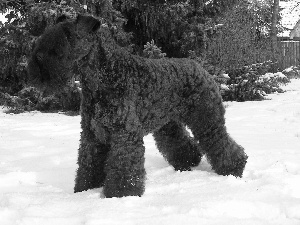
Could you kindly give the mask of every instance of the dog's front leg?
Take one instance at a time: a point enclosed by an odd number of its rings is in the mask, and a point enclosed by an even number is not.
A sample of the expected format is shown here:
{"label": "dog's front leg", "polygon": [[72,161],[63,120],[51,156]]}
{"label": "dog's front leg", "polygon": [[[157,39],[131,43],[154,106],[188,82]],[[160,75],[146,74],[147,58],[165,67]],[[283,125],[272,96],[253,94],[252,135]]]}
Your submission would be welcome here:
{"label": "dog's front leg", "polygon": [[104,185],[104,195],[108,197],[141,196],[144,192],[145,173],[144,164],[145,159],[144,158],[145,149],[143,143],[143,136],[141,132],[129,131],[124,129],[113,133],[111,137],[111,149],[108,154],[108,158],[105,166],[106,177]]}
{"label": "dog's front leg", "polygon": [[78,192],[85,191],[89,189],[98,188],[104,185],[105,175],[104,168],[108,153],[110,149],[109,144],[103,143],[99,141],[91,131],[87,128],[83,127],[83,130],[81,134],[81,142],[78,155],[78,163],[77,161],[78,167],[75,182],[74,192]]}

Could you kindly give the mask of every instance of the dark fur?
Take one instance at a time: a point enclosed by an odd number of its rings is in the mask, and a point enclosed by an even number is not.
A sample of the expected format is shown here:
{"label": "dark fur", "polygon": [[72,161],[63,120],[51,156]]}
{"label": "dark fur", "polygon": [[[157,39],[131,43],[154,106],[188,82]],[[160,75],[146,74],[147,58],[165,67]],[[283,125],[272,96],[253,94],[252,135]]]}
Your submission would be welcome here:
{"label": "dark fur", "polygon": [[[243,148],[230,138],[226,130],[224,115],[225,111],[218,88],[212,78],[197,62],[187,59],[148,59],[133,55],[114,44],[106,29],[102,28],[97,32],[100,22],[92,17],[86,16],[79,16],[76,20],[59,23],[42,35],[33,53],[28,68],[34,84],[52,90],[63,87],[72,72],[71,67],[76,59],[79,63],[82,74],[82,125],[81,141],[78,158],[78,167],[75,185],[75,193],[93,188],[104,186],[104,193],[106,197],[118,197],[134,195],[141,196],[144,191],[145,173],[144,164],[144,152],[143,137],[152,131],[159,150],[170,164],[177,170],[183,171],[199,164],[204,152],[217,174],[241,177],[247,158]],[[191,138],[185,129],[185,125],[191,129],[195,138]]]}

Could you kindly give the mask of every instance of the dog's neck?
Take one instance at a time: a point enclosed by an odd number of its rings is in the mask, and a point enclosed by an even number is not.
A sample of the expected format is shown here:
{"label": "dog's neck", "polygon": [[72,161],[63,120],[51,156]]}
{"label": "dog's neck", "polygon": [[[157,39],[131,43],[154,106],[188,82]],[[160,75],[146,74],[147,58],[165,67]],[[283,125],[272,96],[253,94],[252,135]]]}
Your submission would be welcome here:
{"label": "dog's neck", "polygon": [[88,66],[91,68],[95,69],[105,67],[105,66],[110,59],[113,54],[118,51],[126,52],[128,51],[124,48],[118,45],[114,39],[109,29],[110,28],[101,28],[101,30],[95,36],[95,43],[88,55],[86,55],[83,59],[79,60],[79,64],[83,67]]}

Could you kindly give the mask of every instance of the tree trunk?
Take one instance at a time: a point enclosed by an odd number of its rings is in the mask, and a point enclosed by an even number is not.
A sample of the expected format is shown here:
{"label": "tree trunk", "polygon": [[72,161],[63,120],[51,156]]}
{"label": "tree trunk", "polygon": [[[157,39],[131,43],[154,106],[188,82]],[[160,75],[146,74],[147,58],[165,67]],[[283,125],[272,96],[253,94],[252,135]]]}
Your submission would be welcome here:
{"label": "tree trunk", "polygon": [[271,34],[270,36],[271,40],[271,44],[273,55],[274,58],[277,48],[277,24],[278,20],[279,6],[279,0],[274,0],[272,13],[271,30]]}

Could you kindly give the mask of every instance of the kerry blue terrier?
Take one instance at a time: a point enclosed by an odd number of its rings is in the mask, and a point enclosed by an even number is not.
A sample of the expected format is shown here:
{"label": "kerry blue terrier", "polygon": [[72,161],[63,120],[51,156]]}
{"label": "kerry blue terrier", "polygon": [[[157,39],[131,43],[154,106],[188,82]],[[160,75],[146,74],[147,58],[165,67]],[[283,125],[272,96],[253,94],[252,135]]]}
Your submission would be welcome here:
{"label": "kerry blue terrier", "polygon": [[[81,121],[82,132],[78,158],[78,168],[75,183],[75,192],[83,191],[104,186],[103,190],[106,197],[138,196],[143,195],[145,179],[144,156],[145,148],[143,144],[143,138],[146,134],[153,133],[158,149],[169,163],[177,170],[184,171],[198,165],[203,154],[205,153],[215,172],[222,175],[233,175],[241,178],[247,159],[244,149],[233,140],[226,131],[224,115],[225,111],[218,88],[211,75],[207,72],[195,61],[188,59],[165,58],[161,59],[147,59],[130,53],[116,44],[112,39],[108,29],[101,25],[100,21],[92,16],[78,15],[77,19],[71,19],[60,22],[46,31],[38,40],[28,65],[28,71],[31,84],[46,91],[60,91],[72,76],[72,69],[75,62],[80,65],[82,86]],[[194,138],[190,137],[184,127],[189,127],[193,134]]]}

